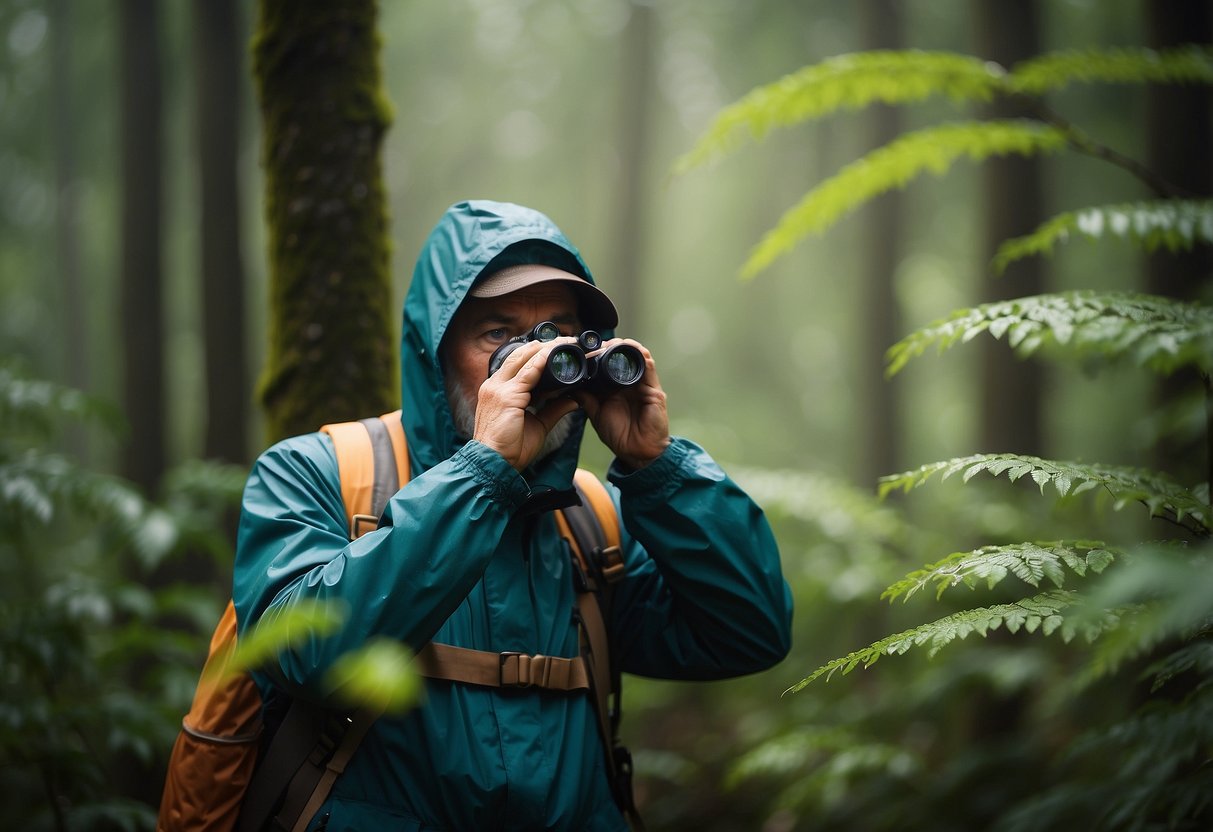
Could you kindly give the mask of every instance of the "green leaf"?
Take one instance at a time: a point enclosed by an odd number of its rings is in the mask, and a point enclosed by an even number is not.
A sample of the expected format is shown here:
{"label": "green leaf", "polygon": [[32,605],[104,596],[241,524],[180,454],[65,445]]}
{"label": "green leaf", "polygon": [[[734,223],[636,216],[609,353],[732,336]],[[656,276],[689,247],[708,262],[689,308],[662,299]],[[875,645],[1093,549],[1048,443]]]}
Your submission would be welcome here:
{"label": "green leaf", "polygon": [[224,672],[235,673],[251,670],[262,666],[284,651],[313,639],[333,633],[342,623],[344,616],[333,604],[298,601],[284,607],[275,607],[266,612],[254,627],[239,639],[236,649],[226,667]]}
{"label": "green leaf", "polygon": [[1049,460],[1033,456],[1010,454],[979,454],[927,464],[913,470],[880,478],[879,496],[883,498],[891,491],[899,489],[907,492],[929,481],[936,473],[967,468],[984,469],[996,477],[1003,473],[1012,482],[1029,472],[1043,493],[1047,483],[1064,481],[1070,494],[1077,494],[1099,487],[1112,496],[1117,510],[1131,502],[1138,502],[1146,506],[1151,515],[1167,517],[1190,525],[1198,534],[1207,535],[1213,515],[1201,492],[1182,486],[1165,474],[1131,467]]}
{"label": "green leaf", "polygon": [[[1072,591],[1053,590],[1018,602],[962,611],[877,641],[867,647],[826,663],[784,693],[796,693],[823,676],[828,680],[841,668],[844,675],[859,666],[870,667],[883,655],[902,654],[912,647],[925,647],[932,657],[942,648],[973,633],[983,636],[1005,624],[1011,633],[1022,627],[1032,633],[1043,624],[1043,632],[1047,635],[1057,632],[1066,620],[1066,610],[1080,604],[1079,596]],[[1083,632],[1090,640],[1119,625],[1119,614],[1109,612],[1100,617],[1091,619],[1091,623]]]}
{"label": "green leaf", "polygon": [[887,588],[881,597],[891,601],[900,598],[905,601],[930,584],[935,584],[937,599],[948,589],[963,584],[972,589],[983,583],[991,590],[1010,573],[1033,586],[1038,586],[1046,578],[1058,588],[1064,587],[1065,567],[1080,575],[1084,575],[1093,556],[1102,569],[1121,552],[1106,548],[1103,543],[1091,541],[1049,541],[985,546],[966,552],[955,552],[936,562],[913,572]]}
{"label": "green leaf", "polygon": [[993,156],[1017,155],[1030,156],[1058,150],[1066,144],[1067,135],[1059,129],[1029,120],[1004,120],[946,124],[908,133],[852,163],[813,189],[795,206],[786,212],[773,230],[767,233],[751,253],[742,270],[742,277],[752,278],[807,236],[821,233],[844,216],[880,194],[904,186],[925,171],[941,176],[958,160],[966,157],[977,162]]}
{"label": "green leaf", "polygon": [[843,110],[857,110],[876,102],[888,104],[912,103],[943,95],[957,102],[989,100],[1002,84],[1004,69],[971,56],[944,52],[904,51],[874,51],[837,56],[805,67],[770,84],[759,86],[720,112],[691,150],[675,162],[673,173],[679,175],[736,150],[748,136],[758,140],[774,130],[818,118]]}
{"label": "green leaf", "polygon": [[1045,222],[1030,234],[1004,242],[994,257],[993,268],[1001,274],[1011,262],[1035,255],[1051,256],[1057,245],[1079,235],[1094,241],[1110,236],[1129,241],[1148,251],[1164,248],[1173,252],[1190,250],[1197,245],[1213,245],[1213,200],[1161,200],[1090,207],[1058,215]]}
{"label": "green leaf", "polygon": [[1158,51],[1144,48],[1118,48],[1069,50],[1043,55],[1015,65],[1007,79],[1007,87],[1016,92],[1037,95],[1060,89],[1074,82],[1135,83],[1194,83],[1213,84],[1213,51],[1207,47],[1191,45]]}
{"label": "green leaf", "polygon": [[369,707],[378,711],[399,713],[413,706],[420,698],[423,688],[422,678],[412,666],[412,654],[404,645],[392,639],[377,638],[358,650],[342,656],[330,671],[329,680],[337,696],[353,705]]}
{"label": "green leaf", "polygon": [[1189,366],[1207,373],[1213,370],[1213,306],[1150,295],[1116,292],[1071,291],[996,302],[957,311],[910,334],[886,351],[886,375],[891,377],[933,346],[941,351],[955,342],[955,335],[983,321],[1012,319],[1012,324],[1000,330],[1021,356],[1027,356],[1048,345],[1056,355],[1082,360],[1128,361],[1164,375]]}

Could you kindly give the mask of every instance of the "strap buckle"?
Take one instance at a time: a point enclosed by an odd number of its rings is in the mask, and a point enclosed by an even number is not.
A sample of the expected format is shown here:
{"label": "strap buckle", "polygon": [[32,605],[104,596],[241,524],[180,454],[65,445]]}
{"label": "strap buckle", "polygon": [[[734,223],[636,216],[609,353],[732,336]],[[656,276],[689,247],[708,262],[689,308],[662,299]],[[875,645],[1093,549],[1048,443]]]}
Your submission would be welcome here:
{"label": "strap buckle", "polygon": [[355,514],[352,519],[351,539],[356,539],[378,528],[379,520],[379,516],[368,514]]}
{"label": "strap buckle", "polygon": [[523,688],[536,686],[543,687],[548,685],[552,662],[551,657],[543,655],[533,655],[517,652],[504,652],[499,654],[499,683],[501,687],[510,687]]}
{"label": "strap buckle", "polygon": [[531,685],[531,656],[520,652],[508,651],[499,654],[499,683],[501,687],[514,687],[523,688]]}

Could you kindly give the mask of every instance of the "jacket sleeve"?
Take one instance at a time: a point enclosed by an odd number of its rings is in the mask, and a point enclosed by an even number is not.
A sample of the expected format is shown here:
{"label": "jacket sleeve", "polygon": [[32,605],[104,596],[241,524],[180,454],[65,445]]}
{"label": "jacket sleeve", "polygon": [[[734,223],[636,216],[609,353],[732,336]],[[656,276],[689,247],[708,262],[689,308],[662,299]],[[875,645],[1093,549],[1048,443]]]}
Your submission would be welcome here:
{"label": "jacket sleeve", "polygon": [[777,544],[761,509],[696,444],[676,437],[665,453],[646,468],[627,474],[615,464],[607,476],[619,491],[626,573],[615,591],[612,612],[613,633],[622,671],[657,678],[716,679],[764,670],[781,661],[790,649],[792,605],[791,593],[782,575]]}
{"label": "jacket sleeve", "polygon": [[343,625],[329,637],[304,639],[284,651],[269,673],[277,682],[319,697],[327,694],[324,675],[338,657],[377,635],[393,636],[416,648],[428,641],[479,581],[510,518],[529,493],[526,483],[501,457],[478,443],[469,443],[450,458],[409,482],[390,499],[377,530],[349,541],[334,451],[327,435],[313,434],[283,441],[268,450],[255,462],[245,487],[237,546],[233,594],[241,636],[260,621],[268,621],[301,602],[330,603],[343,615]]}

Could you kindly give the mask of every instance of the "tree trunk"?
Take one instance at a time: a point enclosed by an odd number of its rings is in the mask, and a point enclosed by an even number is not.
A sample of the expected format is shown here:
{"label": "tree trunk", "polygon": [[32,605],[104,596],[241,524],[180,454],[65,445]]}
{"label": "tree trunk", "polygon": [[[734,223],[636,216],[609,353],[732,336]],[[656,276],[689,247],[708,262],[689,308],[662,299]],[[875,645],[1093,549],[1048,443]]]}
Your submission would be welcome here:
{"label": "tree trunk", "polygon": [[[884,379],[884,352],[903,335],[895,287],[896,269],[901,258],[904,196],[898,188],[883,195],[864,208],[867,218],[864,228],[866,254],[862,284],[864,294],[860,309],[865,335],[860,345],[859,405],[862,457],[859,461],[860,483],[873,483],[882,475],[902,470],[901,413],[898,379]],[[900,49],[903,45],[902,4],[893,0],[865,0],[857,5],[862,49]],[[904,120],[900,108],[884,105],[870,107],[866,128],[869,148],[884,146],[904,130]]]}
{"label": "tree trunk", "polygon": [[254,71],[262,117],[270,271],[270,338],[267,369],[259,393],[267,412],[270,440],[317,429],[322,423],[369,416],[392,409],[399,400],[398,353],[393,339],[395,307],[390,283],[386,204],[380,158],[382,140],[391,117],[381,83],[376,3],[370,0],[337,3],[261,0],[254,43]]}
{"label": "tree trunk", "polygon": [[631,3],[629,20],[622,37],[622,77],[619,86],[620,95],[617,144],[620,172],[614,197],[614,252],[612,258],[612,272],[608,290],[620,313],[621,321],[630,337],[642,337],[642,307],[640,269],[647,240],[645,219],[648,148],[652,125],[650,99],[655,84],[653,72],[653,44],[656,13],[650,5]]}
{"label": "tree trunk", "polygon": [[[1044,376],[1039,364],[1017,360],[1005,343],[985,339],[981,372],[982,402],[980,450],[984,452],[1005,451],[1027,454],[1043,454],[1043,394]],[[1002,241],[1031,232],[1044,218],[1042,162],[1036,158],[1002,157],[984,162],[983,256],[988,264]],[[1040,52],[1038,3],[1034,0],[1012,3],[977,0],[974,4],[978,54],[1007,67]],[[1045,283],[1043,258],[1027,258],[1014,263],[1000,279],[985,281],[982,302],[1040,294]],[[1027,115],[1021,107],[1006,99],[992,103],[987,114],[993,118],[1009,118]]]}
{"label": "tree trunk", "polygon": [[237,463],[246,461],[248,450],[247,422],[249,389],[245,343],[245,275],[240,246],[241,213],[237,173],[240,113],[239,80],[242,53],[235,0],[194,0],[196,114],[201,205],[200,245],[206,398],[205,458]]}
{"label": "tree trunk", "polygon": [[89,382],[87,355],[84,297],[79,265],[79,203],[76,187],[76,169],[75,126],[73,117],[71,27],[71,7],[67,0],[53,0],[50,6],[51,21],[53,134],[56,184],[56,246],[65,338],[64,375],[67,384],[79,390],[87,390]]}
{"label": "tree trunk", "polygon": [[120,75],[122,127],[121,310],[123,349],[123,403],[130,430],[123,453],[123,474],[148,494],[154,494],[166,464],[165,437],[165,402],[161,254],[161,101],[159,47],[159,4],[154,0],[123,0],[120,6]]}
{"label": "tree trunk", "polygon": [[[1147,96],[1147,166],[1154,172],[1193,197],[1209,198],[1213,191],[1213,96],[1206,85],[1149,85]],[[1199,245],[1190,251],[1175,253],[1159,250],[1147,256],[1147,290],[1151,293],[1183,299],[1199,298],[1213,271],[1213,249]],[[1187,43],[1213,43],[1213,7],[1208,3],[1146,3],[1150,46],[1159,49]],[[1153,464],[1188,483],[1201,482],[1207,477],[1205,439],[1172,434],[1164,436],[1155,450]],[[1182,372],[1159,383],[1155,397],[1159,405],[1166,406],[1200,388],[1201,382],[1195,371]]]}

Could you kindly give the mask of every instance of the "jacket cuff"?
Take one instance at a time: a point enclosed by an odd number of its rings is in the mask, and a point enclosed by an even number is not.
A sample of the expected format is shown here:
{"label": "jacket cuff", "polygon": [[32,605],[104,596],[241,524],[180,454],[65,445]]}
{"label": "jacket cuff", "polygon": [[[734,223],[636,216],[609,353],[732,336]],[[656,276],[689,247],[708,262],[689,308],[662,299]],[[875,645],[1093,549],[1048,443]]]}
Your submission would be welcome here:
{"label": "jacket cuff", "polygon": [[525,479],[496,451],[481,443],[473,440],[466,443],[451,457],[451,461],[457,469],[465,471],[477,481],[491,499],[504,505],[508,511],[515,511],[525,502],[531,491]]}
{"label": "jacket cuff", "polygon": [[608,471],[608,479],[632,498],[644,504],[664,502],[677,490],[689,474],[688,458],[695,446],[687,440],[677,437],[671,437],[671,441],[663,453],[644,468],[634,471],[626,467],[617,459],[611,465]]}

